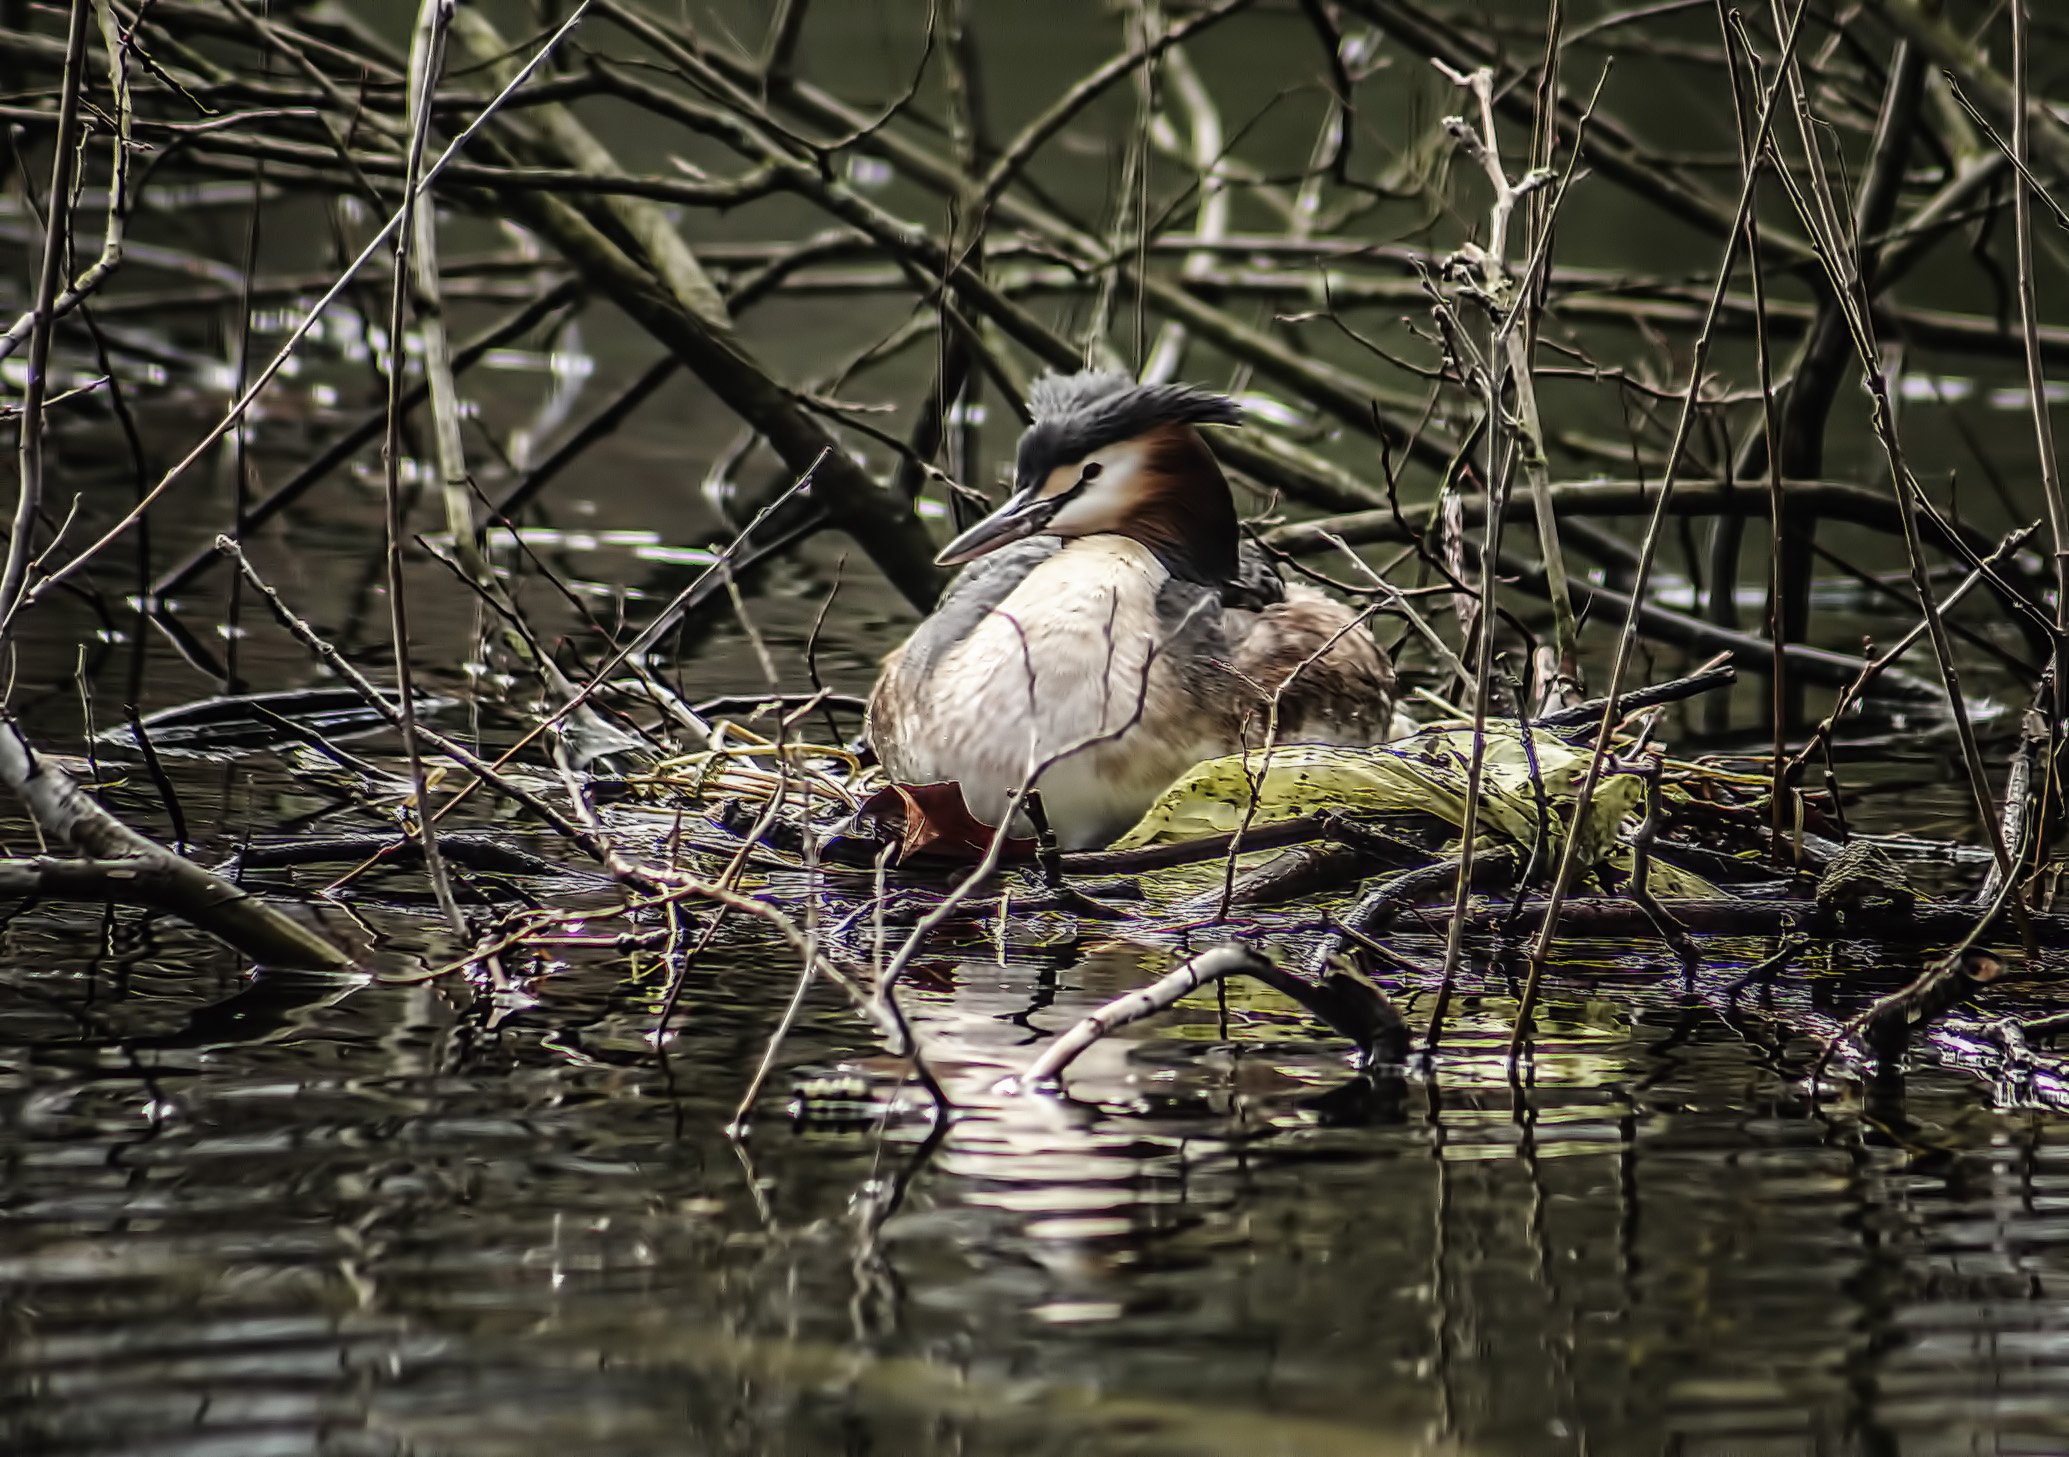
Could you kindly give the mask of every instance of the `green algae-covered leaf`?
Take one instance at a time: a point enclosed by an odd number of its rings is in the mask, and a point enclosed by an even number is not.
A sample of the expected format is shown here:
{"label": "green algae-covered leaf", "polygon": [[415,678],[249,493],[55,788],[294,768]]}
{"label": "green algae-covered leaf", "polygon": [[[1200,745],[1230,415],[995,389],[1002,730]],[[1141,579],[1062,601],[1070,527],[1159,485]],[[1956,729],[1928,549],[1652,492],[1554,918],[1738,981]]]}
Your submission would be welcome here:
{"label": "green algae-covered leaf", "polygon": [[[1430,729],[1390,744],[1370,748],[1294,745],[1206,761],[1194,767],[1160,797],[1115,848],[1196,838],[1238,829],[1256,796],[1253,824],[1264,824],[1326,809],[1352,813],[1429,813],[1457,825],[1463,816],[1471,747],[1470,729]],[[1481,821],[1492,832],[1523,841],[1534,833],[1538,816],[1522,742],[1518,730],[1489,727],[1484,767]],[[1532,736],[1543,783],[1554,807],[1571,803],[1573,783],[1584,766],[1584,757],[1550,734]]]}
{"label": "green algae-covered leaf", "polygon": [[[1206,761],[1194,767],[1161,796],[1115,847],[1121,849],[1228,833],[1248,821],[1256,826],[1327,809],[1352,814],[1427,813],[1456,826],[1463,821],[1470,766],[1471,730],[1434,727],[1387,745],[1366,748],[1296,745]],[[1521,732],[1516,726],[1488,726],[1479,825],[1490,838],[1528,848],[1539,832],[1540,815]],[[1580,833],[1583,864],[1595,864],[1616,850],[1618,829],[1643,801],[1643,782],[1634,774],[1612,773],[1600,781]],[[1548,733],[1532,732],[1531,740],[1544,793],[1552,809],[1552,850],[1560,849],[1587,755]]]}
{"label": "green algae-covered leaf", "polygon": [[[1654,896],[1663,899],[1716,899],[1724,897],[1727,893],[1703,877],[1655,857],[1649,868],[1649,889]],[[1632,867],[1632,852],[1628,847],[1620,846],[1610,858],[1611,865],[1628,873]]]}
{"label": "green algae-covered leaf", "polygon": [[[1598,784],[1590,803],[1588,814],[1579,831],[1579,865],[1590,866],[1597,864],[1618,848],[1617,833],[1623,821],[1638,810],[1644,798],[1644,783],[1636,774],[1617,774],[1604,777]],[[1555,824],[1563,825],[1570,814],[1577,789],[1567,786],[1562,794],[1550,794],[1555,812]]]}

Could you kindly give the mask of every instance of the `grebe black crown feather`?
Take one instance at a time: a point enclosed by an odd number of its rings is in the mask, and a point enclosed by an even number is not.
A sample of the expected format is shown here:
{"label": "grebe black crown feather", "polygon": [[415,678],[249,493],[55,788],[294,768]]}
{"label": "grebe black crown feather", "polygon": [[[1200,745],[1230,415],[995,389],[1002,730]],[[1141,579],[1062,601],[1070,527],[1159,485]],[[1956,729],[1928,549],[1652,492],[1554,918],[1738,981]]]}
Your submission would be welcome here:
{"label": "grebe black crown feather", "polygon": [[951,541],[936,560],[945,565],[964,563],[1040,531],[1067,537],[1114,532],[1150,542],[1176,573],[1206,585],[1235,578],[1240,533],[1226,480],[1194,426],[1239,424],[1241,409],[1224,394],[1183,384],[1138,385],[1123,374],[1110,372],[1040,378],[1030,390],[1031,423],[1020,442],[1012,494],[998,509]]}
{"label": "grebe black crown feather", "polygon": [[1021,487],[1044,477],[1055,466],[1079,460],[1101,449],[1169,425],[1238,425],[1243,419],[1241,407],[1226,395],[1186,384],[1140,385],[1120,371],[1042,376],[1030,388],[1028,402],[1032,422],[1019,445],[1017,471]]}

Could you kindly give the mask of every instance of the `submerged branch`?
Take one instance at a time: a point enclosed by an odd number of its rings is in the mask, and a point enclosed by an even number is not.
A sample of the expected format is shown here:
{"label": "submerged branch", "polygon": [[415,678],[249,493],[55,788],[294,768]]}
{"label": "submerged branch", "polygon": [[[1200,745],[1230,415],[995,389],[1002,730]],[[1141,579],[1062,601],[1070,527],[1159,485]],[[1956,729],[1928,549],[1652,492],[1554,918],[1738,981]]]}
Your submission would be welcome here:
{"label": "submerged branch", "polygon": [[1311,981],[1288,972],[1253,947],[1238,943],[1209,950],[1181,964],[1149,987],[1123,995],[1087,1017],[1049,1045],[1008,1088],[1012,1091],[1039,1091],[1056,1082],[1065,1068],[1101,1039],[1126,1026],[1165,1011],[1200,988],[1232,976],[1251,976],[1289,997],[1335,1029],[1375,1061],[1398,1062],[1405,1060],[1407,1028],[1391,1002],[1371,982],[1336,972]]}
{"label": "submerged branch", "polygon": [[135,898],[171,912],[261,962],[292,968],[339,969],[352,964],[350,954],[251,894],[125,826],[52,762],[36,754],[18,725],[9,717],[0,719],[0,780],[16,792],[43,833],[89,858],[90,862],[39,860],[6,863],[7,885],[23,887],[18,893],[64,894],[72,898],[118,900]]}

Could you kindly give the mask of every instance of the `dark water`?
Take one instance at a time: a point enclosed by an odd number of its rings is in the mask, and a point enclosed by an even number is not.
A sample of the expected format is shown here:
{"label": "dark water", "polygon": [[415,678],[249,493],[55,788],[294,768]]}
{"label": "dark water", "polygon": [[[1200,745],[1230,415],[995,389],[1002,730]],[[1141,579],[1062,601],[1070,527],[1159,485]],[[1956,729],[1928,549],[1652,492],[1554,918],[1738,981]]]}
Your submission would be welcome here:
{"label": "dark water", "polygon": [[[744,1144],[723,1133],[793,990],[795,966],[749,937],[723,943],[691,970],[670,1035],[655,1039],[667,968],[594,946],[515,966],[511,986],[406,979],[450,953],[408,880],[349,891],[324,915],[374,948],[367,973],[333,979],[261,971],[170,924],[42,906],[0,925],[0,1432],[8,1452],[125,1454],[1020,1453],[2051,1453],[2069,1450],[2069,1134],[2057,1119],[1993,1108],[1978,1082],[1920,1070],[1895,1107],[1834,1082],[1815,1100],[1750,1031],[1683,1002],[1653,947],[1609,948],[1557,988],[1528,1078],[1509,1078],[1507,994],[1469,1004],[1435,1075],[1372,1085],[1290,1004],[1240,986],[1099,1046],[1071,1071],[1069,1099],[1005,1099],[996,1084],[1077,1017],[1152,974],[1160,956],[1030,923],[1005,951],[960,944],[916,969],[909,994],[922,1046],[962,1113],[937,1138],[880,1046],[836,999],[808,998]],[[188,645],[124,613],[129,568],[116,555],[88,601],[58,598],[29,624],[18,697],[47,750],[81,753],[87,725],[220,691],[210,662],[266,689],[322,681],[318,670],[215,574],[182,597]],[[715,401],[677,380],[549,494],[530,542],[603,618],[639,617],[689,579],[712,522],[694,487],[732,435]],[[368,454],[254,543],[254,559],[321,628],[377,670],[386,652],[377,459]],[[911,616],[865,565],[820,542],[756,591],[749,619],[786,685],[798,683],[823,598],[843,583],[815,656],[830,685],[857,691]],[[654,348],[595,309],[571,333],[513,350],[469,387],[499,442],[558,402],[592,409],[646,364]],[[199,856],[218,859],[252,830],[371,827],[259,758],[172,767]],[[447,725],[498,743],[523,709],[477,660],[478,616],[441,570],[412,567],[418,670],[462,703]],[[333,337],[252,435],[254,477],[274,483],[374,400],[363,354]],[[220,313],[193,309],[148,322],[185,362],[135,395],[149,464],[162,469],[222,405]],[[899,308],[777,304],[750,322],[757,348],[801,374],[897,325]],[[77,417],[53,444],[92,521],[109,521],[132,488],[128,450],[104,418]],[[151,560],[162,569],[234,517],[229,460],[208,464],[154,520]],[[695,638],[681,666],[692,696],[763,686],[758,650],[730,619]],[[1106,54],[1104,36],[1060,37],[1036,6],[1002,8],[1001,36],[1068,75]],[[1890,769],[1911,826],[1956,804],[1945,750],[1926,744]],[[1669,238],[1630,235],[1611,212],[1575,228],[1586,261],[1661,267]],[[267,256],[306,268],[318,223],[290,201],[268,214]],[[234,227],[161,217],[140,231],[235,258]],[[904,74],[891,23],[849,17],[823,43],[863,37],[886,78]],[[1205,52],[1211,74],[1268,96],[1273,81],[1224,36]],[[154,834],[171,823],[132,765],[108,797]],[[862,1101],[787,1111],[800,1086],[838,1073]],[[534,582],[525,599],[542,631],[577,631],[574,613]],[[908,399],[932,366],[912,357],[871,386]],[[1962,433],[1925,414],[1920,451],[1957,456]],[[1859,623],[1831,614],[1830,641],[1857,646]]]}
{"label": "dark water", "polygon": [[[653,1056],[655,977],[609,959],[543,969],[494,1007],[454,990],[268,974],[253,982],[177,937],[88,957],[50,924],[15,934],[0,1016],[7,1051],[4,1365],[13,1451],[146,1453],[939,1452],[2053,1452],[2069,1443],[2069,1353],[2063,1338],[2069,1139],[2057,1121],[1988,1111],[1971,1085],[1921,1074],[1894,1125],[1841,1094],[1819,1107],[1706,1012],[1681,1009],[1635,958],[1607,968],[1597,996],[1557,998],[1531,1084],[1507,1081],[1505,1002],[1471,1008],[1437,1079],[1372,1087],[1349,1081],[1340,1051],[1272,998],[1235,994],[1094,1050],[1070,1077],[1072,1100],[1002,1099],[992,1089],[1041,1040],[1143,975],[1127,951],[932,964],[913,1000],[924,1046],[965,1115],[931,1144],[872,1078],[879,1126],[786,1122],[787,1072],[746,1145],[720,1136],[794,974],[744,949],[694,976],[664,1067]],[[884,1069],[846,1012],[815,1002],[785,1050],[797,1070]]]}

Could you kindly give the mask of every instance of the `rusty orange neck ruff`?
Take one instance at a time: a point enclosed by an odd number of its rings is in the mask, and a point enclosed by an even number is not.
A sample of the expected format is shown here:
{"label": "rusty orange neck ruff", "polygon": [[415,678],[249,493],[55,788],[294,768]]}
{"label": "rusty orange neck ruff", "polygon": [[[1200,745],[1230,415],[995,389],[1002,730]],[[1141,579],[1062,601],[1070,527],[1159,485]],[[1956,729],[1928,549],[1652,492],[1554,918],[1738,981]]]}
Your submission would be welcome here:
{"label": "rusty orange neck ruff", "polygon": [[1240,528],[1230,488],[1218,462],[1197,430],[1186,424],[1160,427],[1143,437],[1148,450],[1133,498],[1112,529],[1147,545],[1174,576],[1209,586],[1221,586],[1237,577]]}

